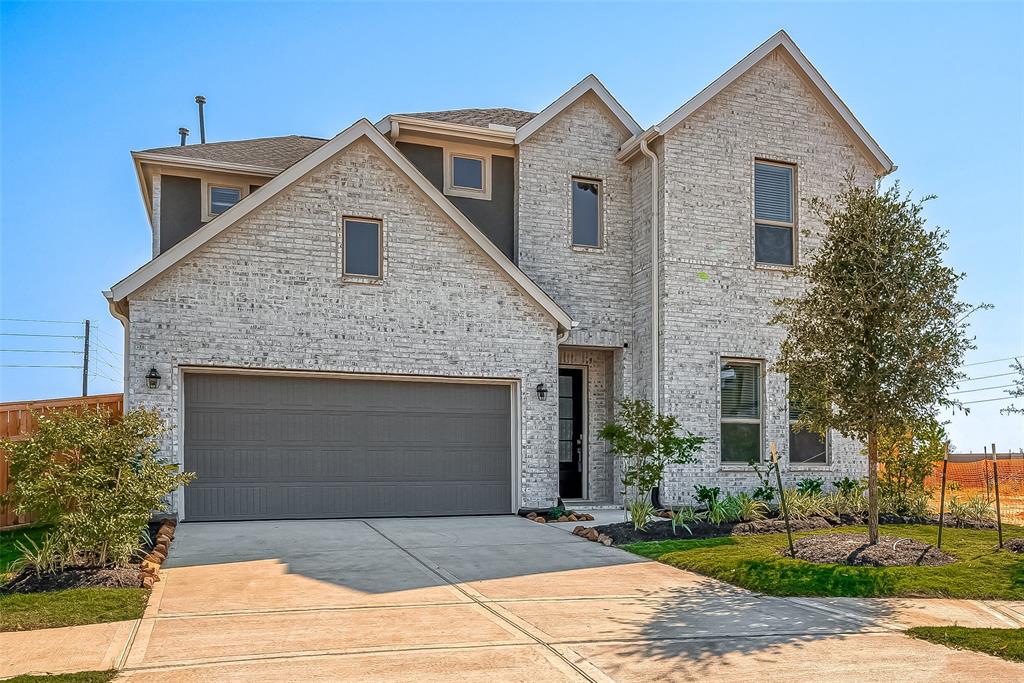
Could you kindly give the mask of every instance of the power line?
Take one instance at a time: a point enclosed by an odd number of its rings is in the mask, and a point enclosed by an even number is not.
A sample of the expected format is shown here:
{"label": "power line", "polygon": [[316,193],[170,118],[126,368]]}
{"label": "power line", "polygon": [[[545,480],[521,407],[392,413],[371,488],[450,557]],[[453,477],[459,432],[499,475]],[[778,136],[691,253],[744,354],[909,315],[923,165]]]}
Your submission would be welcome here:
{"label": "power line", "polygon": [[11,322],[40,323],[63,324],[83,325],[84,321],[51,320],[35,319],[2,318],[1,318],[0,321]]}
{"label": "power line", "polygon": [[120,358],[121,354],[112,350],[108,347],[101,341],[97,338],[93,337],[91,341],[92,341],[99,346],[97,347],[105,351],[115,358]]}
{"label": "power line", "polygon": [[0,332],[0,336],[32,337],[59,338],[84,339],[84,335],[69,335],[49,334],[27,333],[22,333]]}
{"label": "power line", "polygon": [[969,378],[962,380],[965,382],[976,381],[984,379],[987,379],[1015,375],[1019,374],[1015,372],[1006,372],[1008,373],[1003,373],[984,376]]}
{"label": "power line", "polygon": [[[1002,362],[1010,360],[1017,360],[1018,356],[1013,357],[1009,357],[990,360],[970,363],[965,364],[965,367],[989,364],[998,362]],[[1024,356],[1024,353],[1019,355]]]}
{"label": "power line", "polygon": [[74,354],[82,355],[85,351],[67,350],[56,350],[34,349],[0,349],[0,353],[4,352],[11,353],[51,353]]}
{"label": "power line", "polygon": [[950,392],[952,394],[957,394],[968,393],[991,390],[1005,388],[1014,386],[1016,385],[1012,384],[1007,384],[988,387],[978,388],[958,391]]}
{"label": "power line", "polygon": [[1005,401],[1012,400],[1014,397],[1007,396],[1005,397],[985,399],[976,400],[963,402],[964,405],[976,403],[988,402],[997,401]]}
{"label": "power line", "polygon": [[81,365],[38,365],[16,364],[0,364],[0,367],[9,368],[67,368],[81,370]]}

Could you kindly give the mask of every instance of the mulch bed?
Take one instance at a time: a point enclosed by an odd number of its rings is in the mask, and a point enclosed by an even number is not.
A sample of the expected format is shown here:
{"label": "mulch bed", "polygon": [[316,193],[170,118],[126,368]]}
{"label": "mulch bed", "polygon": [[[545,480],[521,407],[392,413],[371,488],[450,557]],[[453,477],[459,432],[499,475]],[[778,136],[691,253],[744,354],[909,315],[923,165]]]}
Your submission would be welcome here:
{"label": "mulch bed", "polygon": [[[679,527],[674,535],[670,521],[653,521],[642,531],[636,530],[631,522],[624,522],[592,527],[600,533],[609,536],[615,545],[646,541],[679,540],[722,537],[722,536],[761,534],[785,532],[785,522],[780,519],[768,519],[751,522],[734,522],[715,525],[700,521],[688,524],[692,534]],[[792,520],[791,527],[793,531],[808,531],[832,528],[825,518],[814,517],[804,520]]]}
{"label": "mulch bed", "polygon": [[58,573],[37,575],[31,570],[23,571],[1,589],[1,593],[26,593],[45,592],[81,588],[138,588],[143,585],[138,565],[123,568],[68,568]]}
{"label": "mulch bed", "polygon": [[1015,553],[1024,553],[1024,538],[1013,538],[1006,541],[1004,544],[1005,549]]}
{"label": "mulch bed", "polygon": [[[930,544],[911,539],[886,536],[879,537],[879,544],[870,545],[866,534],[826,534],[801,538],[794,543],[798,559],[816,563],[884,567],[907,566],[939,566],[954,563],[956,559]],[[779,553],[789,557],[789,547],[784,547]]]}

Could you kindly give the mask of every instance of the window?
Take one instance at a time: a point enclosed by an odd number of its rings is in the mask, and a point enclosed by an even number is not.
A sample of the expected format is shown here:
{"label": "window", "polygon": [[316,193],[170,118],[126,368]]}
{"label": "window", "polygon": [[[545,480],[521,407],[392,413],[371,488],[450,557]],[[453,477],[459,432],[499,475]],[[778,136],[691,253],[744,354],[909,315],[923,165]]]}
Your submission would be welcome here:
{"label": "window", "polygon": [[796,423],[800,418],[801,412],[799,406],[790,399],[789,410],[789,421],[790,425],[789,440],[789,462],[794,465],[827,464],[827,439],[820,434],[796,428]]}
{"label": "window", "polygon": [[210,185],[210,213],[214,215],[221,214],[240,201],[241,197],[241,189],[238,188],[214,186]]}
{"label": "window", "polygon": [[452,187],[456,188],[480,191],[484,191],[484,162],[482,158],[457,155],[451,155],[452,168],[451,172],[452,182]]}
{"label": "window", "polygon": [[572,245],[577,246],[596,248],[600,247],[602,235],[601,202],[602,186],[600,181],[573,177],[571,181],[572,204],[571,208],[572,222]]}
{"label": "window", "polygon": [[755,162],[755,261],[760,264],[793,266],[796,240],[795,219],[795,166],[768,162]]}
{"label": "window", "polygon": [[343,218],[342,250],[343,254],[343,276],[359,278],[380,279],[382,267],[382,222],[376,219],[354,218]]}
{"label": "window", "polygon": [[752,460],[761,461],[762,363],[755,361],[722,360],[720,367],[721,407],[721,461],[725,464],[745,464]]}

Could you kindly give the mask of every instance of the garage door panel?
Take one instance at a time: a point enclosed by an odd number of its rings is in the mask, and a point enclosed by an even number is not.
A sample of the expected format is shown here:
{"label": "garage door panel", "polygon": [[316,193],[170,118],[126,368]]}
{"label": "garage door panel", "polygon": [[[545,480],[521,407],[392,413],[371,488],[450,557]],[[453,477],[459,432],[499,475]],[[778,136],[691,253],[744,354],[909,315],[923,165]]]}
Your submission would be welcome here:
{"label": "garage door panel", "polygon": [[507,385],[496,385],[275,376],[198,374],[186,376],[185,465],[198,476],[186,490],[185,517],[193,520],[508,513],[511,509],[511,393]]}

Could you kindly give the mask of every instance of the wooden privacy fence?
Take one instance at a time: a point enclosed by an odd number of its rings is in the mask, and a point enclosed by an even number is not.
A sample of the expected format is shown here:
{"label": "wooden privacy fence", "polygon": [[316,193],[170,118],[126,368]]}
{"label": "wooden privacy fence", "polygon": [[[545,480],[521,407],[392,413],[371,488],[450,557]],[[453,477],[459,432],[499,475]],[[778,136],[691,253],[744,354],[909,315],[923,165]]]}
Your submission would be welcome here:
{"label": "wooden privacy fence", "polygon": [[[56,411],[69,409],[78,411],[89,408],[107,410],[119,415],[123,413],[123,393],[87,396],[12,403],[0,403],[0,438],[5,438],[15,441],[26,439],[36,430],[36,416]],[[30,523],[34,519],[29,515],[17,516],[9,507],[3,506],[0,510],[0,529]],[[14,484],[9,475],[9,465],[6,458],[0,453],[0,494],[6,493]]]}

